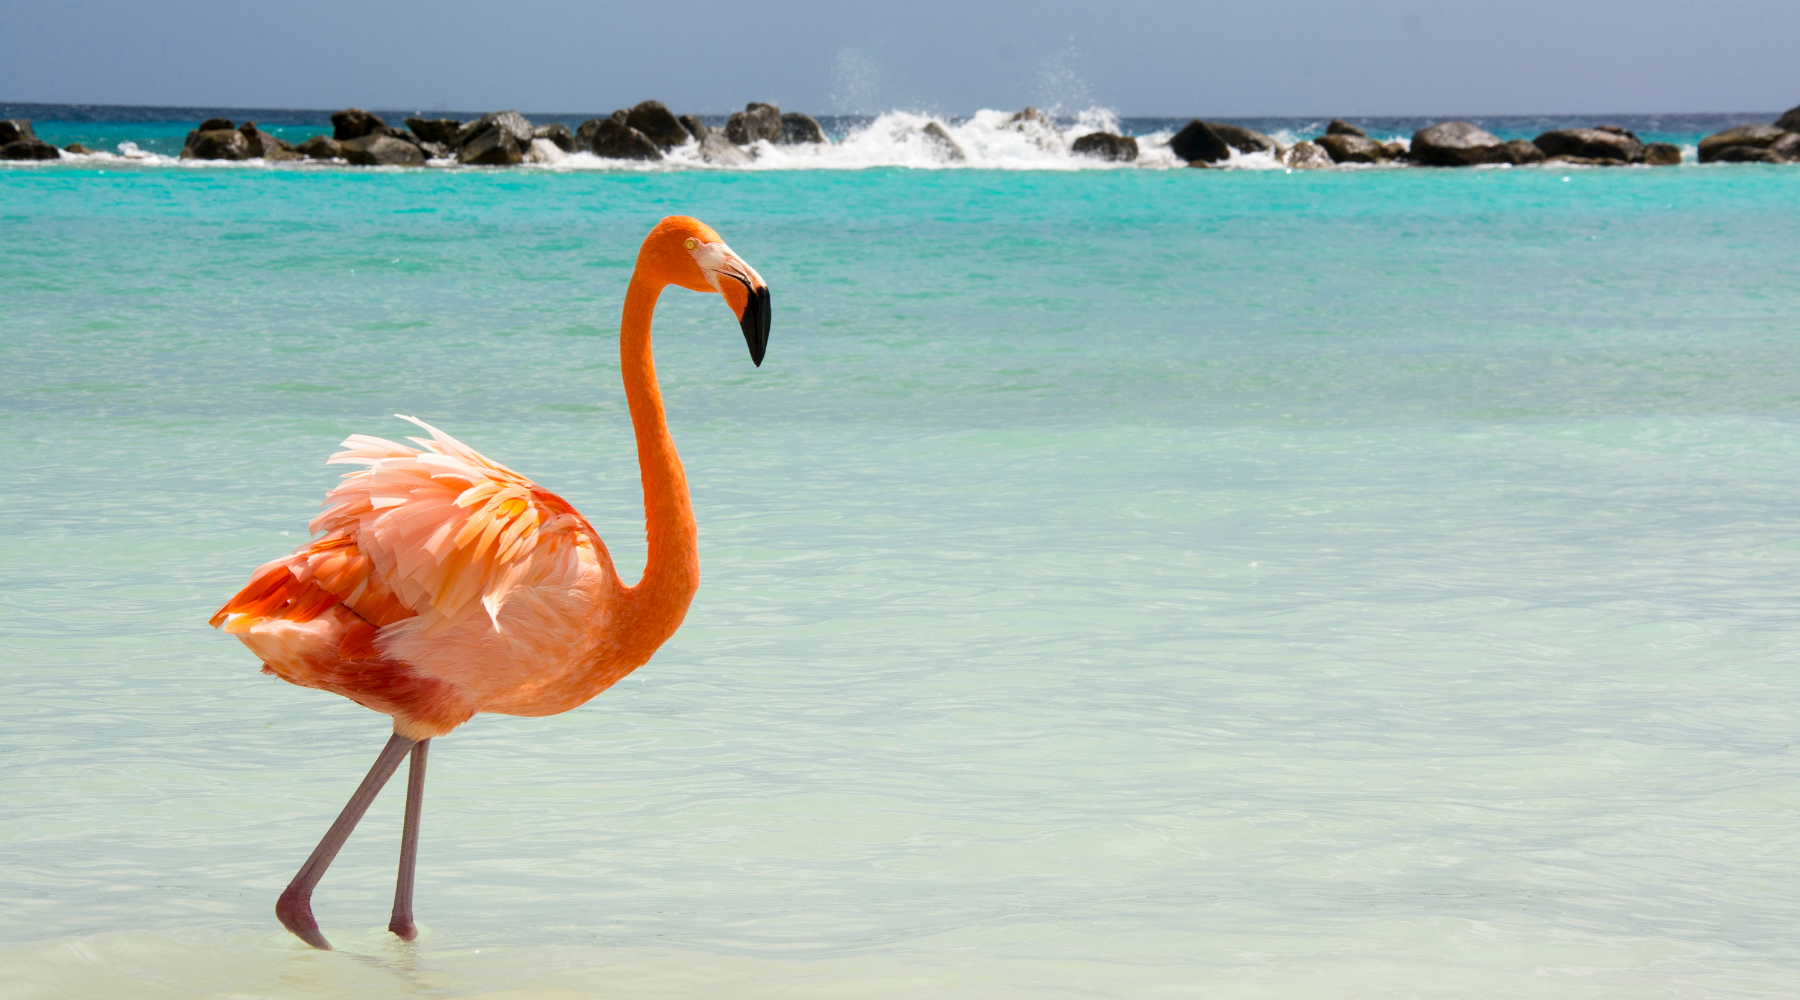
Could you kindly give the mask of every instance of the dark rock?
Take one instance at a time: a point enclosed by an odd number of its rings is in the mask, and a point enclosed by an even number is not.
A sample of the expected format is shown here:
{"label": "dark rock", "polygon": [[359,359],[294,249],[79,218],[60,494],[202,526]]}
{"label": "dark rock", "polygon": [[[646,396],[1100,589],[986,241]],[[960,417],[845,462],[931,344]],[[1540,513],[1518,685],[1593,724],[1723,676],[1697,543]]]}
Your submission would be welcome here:
{"label": "dark rock", "polygon": [[85,155],[90,155],[96,152],[82,144],[78,143],[71,143],[64,147],[64,151],[72,154]]}
{"label": "dark rock", "polygon": [[962,149],[938,122],[932,120],[920,129],[920,133],[925,139],[928,146],[933,149],[939,159],[954,162],[960,162],[966,160],[966,155]]}
{"label": "dark rock", "polygon": [[453,119],[426,119],[410,117],[405,119],[405,125],[423,143],[435,143],[447,148],[455,148],[458,144],[458,134],[463,124]]}
{"label": "dark rock", "polygon": [[662,160],[662,151],[645,134],[612,118],[600,120],[592,136],[590,150],[596,155],[604,158],[626,160]]}
{"label": "dark rock", "polygon": [[1742,162],[1785,163],[1789,160],[1777,151],[1764,147],[1742,145],[1733,145],[1713,148],[1708,162]]}
{"label": "dark rock", "polygon": [[1633,132],[1621,126],[1603,124],[1594,126],[1596,130],[1613,133],[1641,143],[1641,139]]}
{"label": "dark rock", "polygon": [[1680,165],[1682,161],[1682,154],[1679,146],[1671,143],[1651,143],[1646,146],[1644,162],[1652,166],[1659,166]]}
{"label": "dark rock", "polygon": [[1483,163],[1506,162],[1500,148],[1503,144],[1498,138],[1469,122],[1455,121],[1431,125],[1414,133],[1409,157],[1415,162],[1435,166],[1470,166]]}
{"label": "dark rock", "polygon": [[1541,163],[1547,159],[1546,153],[1531,140],[1515,139],[1502,144],[1492,162],[1525,165]]}
{"label": "dark rock", "polygon": [[1209,122],[1214,132],[1230,146],[1242,153],[1269,152],[1280,152],[1279,144],[1272,138],[1255,130],[1216,122]]}
{"label": "dark rock", "polygon": [[28,141],[33,141],[37,140],[30,119],[6,119],[0,121],[0,146],[23,140]]}
{"label": "dark rock", "polygon": [[297,144],[296,151],[307,159],[343,159],[341,145],[332,136],[316,135]]}
{"label": "dark rock", "polygon": [[499,130],[505,132],[520,150],[528,148],[534,136],[533,124],[516,111],[510,110],[486,114],[461,126],[457,135],[457,146],[466,144],[482,133],[491,130]]}
{"label": "dark rock", "polygon": [[[1773,125],[1741,125],[1704,137],[1699,144],[1699,161],[1705,163],[1725,159],[1718,154],[1723,150],[1735,146],[1762,148],[1769,146],[1784,135],[1789,134],[1786,130]],[[1741,159],[1726,162],[1752,162]]]}
{"label": "dark rock", "polygon": [[1230,147],[1210,124],[1200,119],[1193,119],[1170,139],[1169,146],[1177,157],[1190,163],[1201,162],[1211,163],[1226,160],[1230,155]]}
{"label": "dark rock", "polygon": [[426,161],[424,152],[415,144],[381,132],[375,132],[361,137],[340,142],[343,158],[352,164],[367,166],[389,165],[402,166],[424,166]]}
{"label": "dark rock", "polygon": [[1409,151],[1406,145],[1397,140],[1380,144],[1387,152],[1390,159],[1406,159],[1409,155]]}
{"label": "dark rock", "polygon": [[779,143],[792,145],[813,144],[824,144],[827,140],[818,122],[808,114],[791,112],[780,116],[782,131]]}
{"label": "dark rock", "polygon": [[245,160],[260,153],[260,147],[254,154],[250,149],[247,139],[243,133],[235,129],[191,130],[186,137],[180,159],[226,160]]}
{"label": "dark rock", "polygon": [[341,142],[364,137],[385,125],[384,121],[379,117],[362,109],[351,107],[332,114],[331,119],[334,129],[334,138]]}
{"label": "dark rock", "polygon": [[783,134],[781,115],[778,107],[771,104],[752,102],[747,104],[744,111],[732,114],[725,128],[726,139],[737,145],[747,145],[762,140],[774,143],[781,141]]}
{"label": "dark rock", "polygon": [[631,108],[627,114],[624,124],[645,136],[660,150],[666,150],[684,144],[690,137],[688,131],[662,102],[648,99]]}
{"label": "dark rock", "polygon": [[428,160],[448,159],[453,158],[453,152],[449,147],[442,143],[423,140],[416,144]]}
{"label": "dark rock", "polygon": [[230,119],[219,117],[207,119],[198,126],[198,131],[205,131],[228,130],[236,127]]}
{"label": "dark rock", "polygon": [[1793,132],[1800,132],[1800,107],[1795,107],[1784,113],[1775,123],[1776,127]]}
{"label": "dark rock", "polygon": [[524,150],[529,146],[529,137],[522,145],[510,129],[501,127],[489,127],[473,133],[460,144],[457,153],[457,162],[468,165],[501,166],[516,165],[523,162]]}
{"label": "dark rock", "polygon": [[60,152],[55,146],[34,138],[15,140],[0,146],[0,160],[53,160],[61,158]]}
{"label": "dark rock", "polygon": [[237,129],[245,138],[250,158],[260,158],[274,162],[297,160],[300,156],[291,144],[259,129],[253,122],[246,121]]}
{"label": "dark rock", "polygon": [[1644,154],[1644,144],[1628,131],[1615,127],[1553,130],[1539,135],[1533,142],[1547,156],[1570,156],[1600,159],[1617,159],[1629,162],[1640,161]]}
{"label": "dark rock", "polygon": [[1109,161],[1124,162],[1136,161],[1139,151],[1137,140],[1133,137],[1101,132],[1097,132],[1081,136],[1075,139],[1071,147],[1072,152],[1077,155],[1096,157]]}
{"label": "dark rock", "polygon": [[1283,162],[1291,169],[1300,170],[1319,169],[1332,167],[1335,163],[1323,147],[1314,142],[1302,140],[1287,150],[1282,157]]}
{"label": "dark rock", "polygon": [[1326,135],[1347,135],[1368,138],[1366,131],[1359,127],[1340,119],[1333,119],[1326,127]]}
{"label": "dark rock", "polygon": [[1766,148],[1785,157],[1790,162],[1800,161],[1800,133],[1791,133],[1773,142]]}
{"label": "dark rock", "polygon": [[678,118],[679,122],[696,142],[702,142],[713,131],[694,115],[683,115]]}
{"label": "dark rock", "polygon": [[610,119],[594,118],[583,121],[576,129],[575,134],[576,145],[578,150],[591,150],[594,136],[600,124]]}
{"label": "dark rock", "polygon": [[564,152],[572,152],[576,151],[575,137],[571,129],[565,123],[553,123],[535,128],[533,134],[534,139],[546,139]]}
{"label": "dark rock", "polygon": [[1312,141],[1328,154],[1335,163],[1378,163],[1393,159],[1392,155],[1384,145],[1361,135],[1349,133],[1328,133]]}

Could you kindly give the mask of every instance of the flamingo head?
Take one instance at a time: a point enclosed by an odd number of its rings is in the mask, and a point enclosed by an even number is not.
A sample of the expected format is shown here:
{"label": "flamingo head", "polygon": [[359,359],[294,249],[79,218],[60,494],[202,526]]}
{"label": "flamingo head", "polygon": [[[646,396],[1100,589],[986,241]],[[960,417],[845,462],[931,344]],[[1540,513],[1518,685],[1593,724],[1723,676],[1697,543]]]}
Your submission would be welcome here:
{"label": "flamingo head", "polygon": [[766,351],[771,321],[770,291],[760,275],[722,240],[712,228],[692,217],[672,216],[663,219],[647,237],[640,252],[640,262],[653,262],[669,282],[691,290],[721,294],[738,319],[754,364],[759,367]]}

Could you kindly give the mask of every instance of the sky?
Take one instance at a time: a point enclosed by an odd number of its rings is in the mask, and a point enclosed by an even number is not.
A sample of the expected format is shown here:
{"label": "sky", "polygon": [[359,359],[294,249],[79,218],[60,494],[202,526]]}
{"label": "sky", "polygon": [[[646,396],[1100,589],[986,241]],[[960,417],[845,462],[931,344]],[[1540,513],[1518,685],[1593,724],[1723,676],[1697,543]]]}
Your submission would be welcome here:
{"label": "sky", "polygon": [[515,0],[507,5],[455,0],[64,0],[0,0],[0,101],[264,108],[517,109],[542,112],[602,112],[656,97],[678,112],[723,113],[756,99],[814,113],[872,113],[895,108],[949,114],[1032,105],[1070,112],[1101,106],[1127,116],[1446,115],[1779,111],[1800,103],[1794,48],[1800,37],[1800,0],[1516,0],[1512,2],[1265,0],[1250,2],[913,0],[906,3],[728,0],[622,4],[566,0]]}

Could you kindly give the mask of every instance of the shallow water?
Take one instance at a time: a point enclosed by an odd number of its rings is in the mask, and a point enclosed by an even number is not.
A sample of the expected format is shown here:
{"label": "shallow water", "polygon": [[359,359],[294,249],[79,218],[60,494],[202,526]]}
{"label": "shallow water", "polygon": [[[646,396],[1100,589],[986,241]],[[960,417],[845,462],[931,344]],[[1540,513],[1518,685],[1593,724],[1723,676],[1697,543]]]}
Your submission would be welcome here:
{"label": "shallow water", "polygon": [[[1798,171],[1750,166],[1627,171],[546,173],[88,169],[0,169],[3,392],[0,617],[1,996],[1508,997],[1795,996],[1800,970],[1795,630]],[[481,716],[433,749],[415,947],[384,935],[401,795],[390,788],[320,887],[317,911],[340,952],[314,954],[273,925],[271,904],[386,738],[384,720],[339,698],[274,682],[204,619],[261,562],[292,547],[337,472],[321,463],[346,433],[402,434],[412,412],[535,477],[589,514],[629,576],[642,561],[635,470],[612,336],[637,240],[671,211],[706,218],[771,281],[777,314],[768,360],[755,370],[720,303],[671,291],[658,314],[659,371],[698,507],[705,581],[685,628],[651,664],[581,710],[546,720]]]}

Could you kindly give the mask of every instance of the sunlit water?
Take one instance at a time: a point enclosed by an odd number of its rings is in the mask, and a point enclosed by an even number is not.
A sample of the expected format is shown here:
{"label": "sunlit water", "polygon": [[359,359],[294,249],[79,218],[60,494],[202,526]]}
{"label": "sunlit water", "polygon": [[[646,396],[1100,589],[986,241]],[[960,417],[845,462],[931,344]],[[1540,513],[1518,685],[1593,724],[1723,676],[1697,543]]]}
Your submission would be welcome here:
{"label": "sunlit water", "polygon": [[[1726,997],[1800,994],[1800,762],[1794,749],[1800,415],[1800,170],[1746,166],[1624,171],[511,173],[194,170],[66,165],[0,169],[0,454],[8,483],[0,509],[0,996],[1015,997]],[[204,620],[263,561],[291,548],[338,471],[321,463],[347,433],[403,434],[394,412],[416,413],[555,489],[589,514],[630,576],[642,562],[641,513],[614,338],[622,293],[641,234],[673,211],[705,218],[770,280],[777,312],[767,363],[755,370],[722,303],[671,290],[658,314],[658,366],[699,512],[704,582],[686,626],[649,665],[581,710],[544,720],[482,716],[434,745],[419,879],[420,942],[402,946],[383,932],[398,840],[399,786],[379,801],[320,888],[316,907],[339,952],[314,953],[275,926],[271,904],[380,748],[387,721],[342,699],[278,683]]]}

